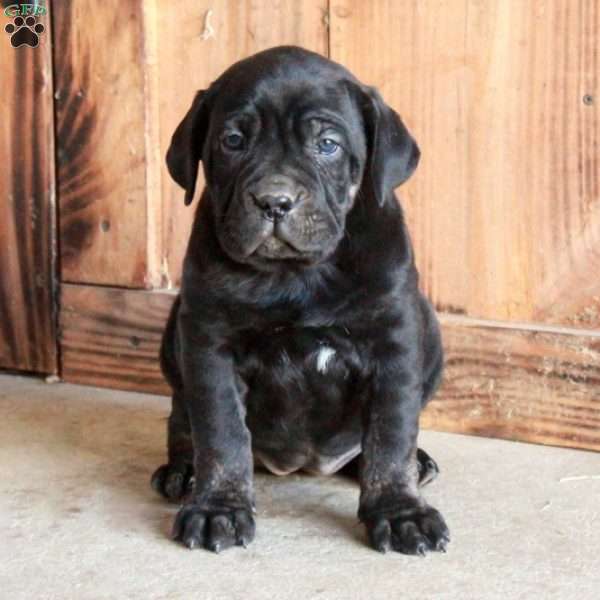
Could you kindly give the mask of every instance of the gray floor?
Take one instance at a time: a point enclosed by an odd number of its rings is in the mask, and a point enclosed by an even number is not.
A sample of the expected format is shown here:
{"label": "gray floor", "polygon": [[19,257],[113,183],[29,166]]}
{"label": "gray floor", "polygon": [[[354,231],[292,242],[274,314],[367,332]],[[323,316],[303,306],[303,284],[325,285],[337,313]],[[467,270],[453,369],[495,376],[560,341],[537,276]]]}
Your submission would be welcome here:
{"label": "gray floor", "polygon": [[357,488],[352,482],[339,478],[257,476],[258,530],[256,542],[246,550],[236,548],[217,556],[201,550],[189,551],[167,539],[175,509],[154,495],[147,484],[152,470],[163,460],[164,428],[169,403],[164,398],[58,384],[11,376],[0,376],[0,533],[0,597],[14,599],[161,598],[242,599],[461,599],[600,599],[600,454],[427,432],[422,433],[420,444],[436,458],[444,472],[425,494],[445,515],[454,536],[447,555],[432,555],[422,559],[392,554],[380,555],[366,547],[364,533],[356,518]]}

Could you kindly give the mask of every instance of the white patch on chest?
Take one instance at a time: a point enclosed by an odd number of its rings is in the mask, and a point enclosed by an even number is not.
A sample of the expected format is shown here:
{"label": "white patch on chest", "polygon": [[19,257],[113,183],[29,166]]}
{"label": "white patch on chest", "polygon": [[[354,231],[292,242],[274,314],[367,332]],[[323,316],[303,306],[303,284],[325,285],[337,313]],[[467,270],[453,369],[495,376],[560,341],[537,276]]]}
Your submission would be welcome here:
{"label": "white patch on chest", "polygon": [[327,370],[333,357],[335,356],[336,352],[334,348],[327,346],[322,346],[319,350],[316,356],[316,365],[317,371],[324,374]]}

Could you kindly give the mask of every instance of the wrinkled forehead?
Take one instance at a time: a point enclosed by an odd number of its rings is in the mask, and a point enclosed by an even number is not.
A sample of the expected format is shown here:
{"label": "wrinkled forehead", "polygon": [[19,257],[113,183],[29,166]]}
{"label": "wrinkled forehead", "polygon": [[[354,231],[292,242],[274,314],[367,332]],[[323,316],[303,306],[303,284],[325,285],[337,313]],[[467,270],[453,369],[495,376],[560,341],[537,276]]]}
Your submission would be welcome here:
{"label": "wrinkled forehead", "polygon": [[239,63],[222,81],[213,111],[220,120],[224,121],[239,114],[256,114],[296,120],[320,116],[329,118],[353,134],[363,127],[359,110],[347,84],[350,74],[337,65],[324,60],[322,62],[285,61],[278,63]]}

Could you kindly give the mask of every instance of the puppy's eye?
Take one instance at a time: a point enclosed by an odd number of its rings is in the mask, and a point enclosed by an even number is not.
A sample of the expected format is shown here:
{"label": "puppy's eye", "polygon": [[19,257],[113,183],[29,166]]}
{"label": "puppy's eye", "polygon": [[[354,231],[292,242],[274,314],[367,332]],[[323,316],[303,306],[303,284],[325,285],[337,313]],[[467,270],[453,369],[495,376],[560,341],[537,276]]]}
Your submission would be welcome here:
{"label": "puppy's eye", "polygon": [[230,133],[223,137],[222,142],[223,146],[229,150],[233,150],[234,151],[243,149],[244,143],[244,138],[241,134],[237,133]]}
{"label": "puppy's eye", "polygon": [[329,138],[324,138],[318,141],[317,147],[320,154],[331,155],[335,153],[339,149],[339,144],[333,140]]}

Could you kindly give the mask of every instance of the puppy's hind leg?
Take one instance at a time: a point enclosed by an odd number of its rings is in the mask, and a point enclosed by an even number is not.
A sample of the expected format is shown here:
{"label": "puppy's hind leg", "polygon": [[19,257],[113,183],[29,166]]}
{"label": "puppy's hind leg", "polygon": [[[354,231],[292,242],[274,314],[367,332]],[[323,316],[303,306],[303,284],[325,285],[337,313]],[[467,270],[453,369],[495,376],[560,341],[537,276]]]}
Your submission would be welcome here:
{"label": "puppy's hind leg", "polygon": [[183,403],[183,395],[181,391],[175,391],[173,395],[172,410],[168,423],[168,463],[161,466],[156,470],[151,479],[151,486],[156,491],[172,502],[178,502],[191,491],[193,483],[193,449],[189,419]]}
{"label": "puppy's hind leg", "polygon": [[439,468],[435,460],[430,457],[423,449],[417,448],[416,454],[418,473],[418,484],[420,488],[432,482],[439,474]]}

